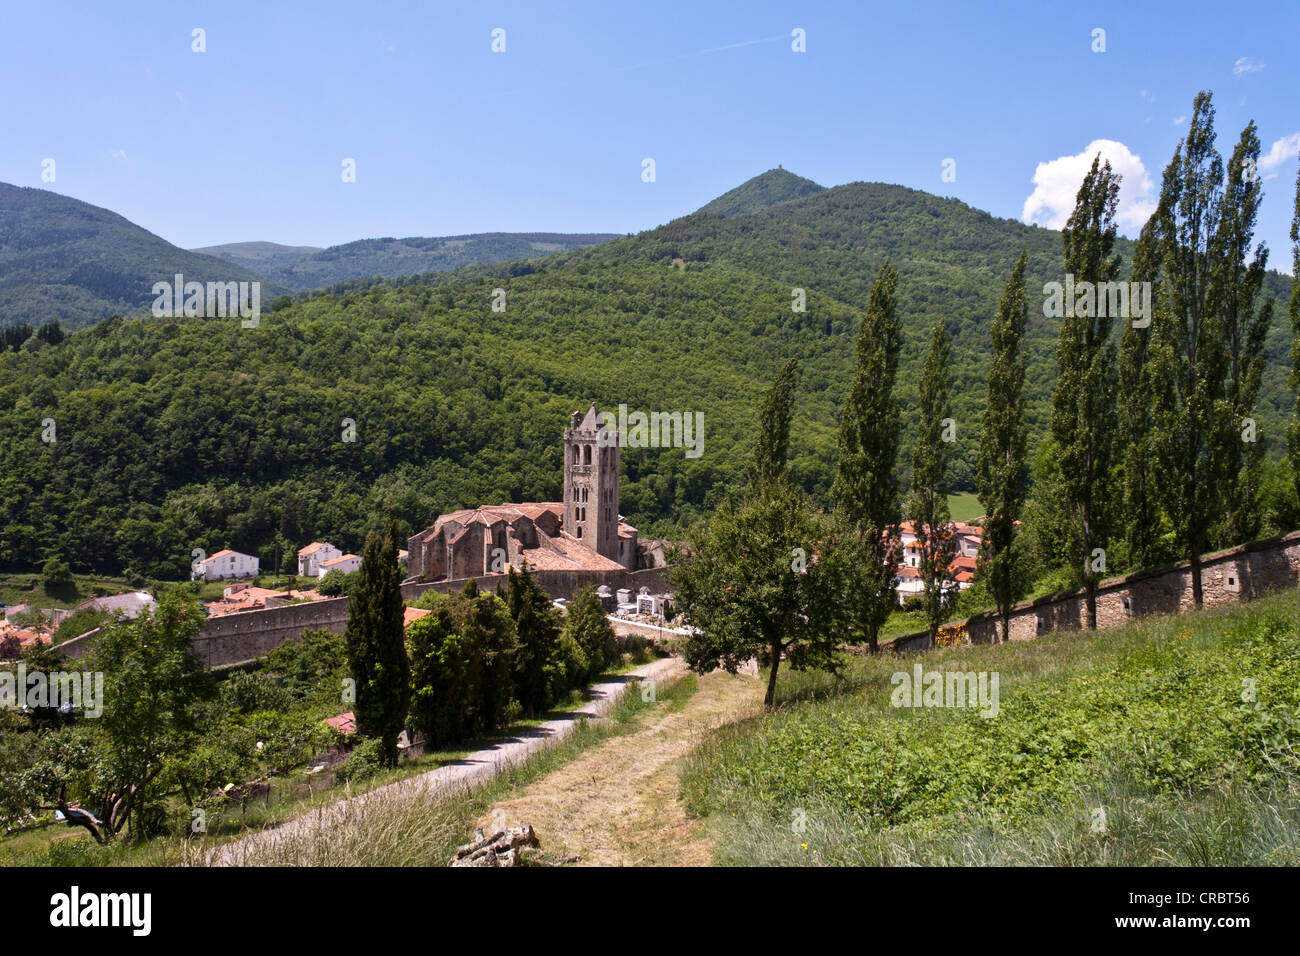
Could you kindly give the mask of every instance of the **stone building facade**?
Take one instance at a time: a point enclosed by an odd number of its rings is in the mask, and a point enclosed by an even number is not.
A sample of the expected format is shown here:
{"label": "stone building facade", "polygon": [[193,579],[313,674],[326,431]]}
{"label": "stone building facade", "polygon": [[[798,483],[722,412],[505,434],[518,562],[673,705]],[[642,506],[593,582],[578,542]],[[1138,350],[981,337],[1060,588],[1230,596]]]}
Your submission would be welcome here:
{"label": "stone building facade", "polygon": [[574,412],[564,433],[563,502],[501,503],[441,515],[433,525],[408,539],[408,581],[425,582],[453,580],[502,574],[526,561],[534,571],[633,572],[643,563],[637,530],[619,516],[619,436],[604,430],[595,404],[586,413]]}

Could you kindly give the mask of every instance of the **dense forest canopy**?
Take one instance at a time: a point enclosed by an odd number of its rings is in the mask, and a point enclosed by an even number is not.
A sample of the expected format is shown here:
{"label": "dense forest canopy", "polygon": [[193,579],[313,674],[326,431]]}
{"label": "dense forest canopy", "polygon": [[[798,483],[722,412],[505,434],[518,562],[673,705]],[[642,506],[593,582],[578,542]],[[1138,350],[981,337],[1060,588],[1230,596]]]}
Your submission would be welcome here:
{"label": "dense forest canopy", "polygon": [[[558,499],[561,489],[561,434],[569,413],[594,400],[603,408],[704,413],[704,454],[688,459],[682,449],[624,449],[621,510],[644,536],[678,536],[744,481],[760,393],[786,359],[798,358],[803,374],[791,441],[793,481],[824,501],[835,473],[837,417],[852,373],[855,337],[871,280],[887,257],[899,271],[898,308],[904,335],[898,382],[906,447],[910,443],[921,363],[931,327],[942,320],[952,341],[955,484],[971,490],[997,299],[1021,247],[1028,249],[1027,415],[1035,442],[1045,431],[1055,373],[1056,321],[1043,317],[1038,289],[1061,274],[1061,234],[986,215],[961,203],[900,187],[858,182],[730,218],[700,212],[646,233],[544,258],[401,279],[358,281],[277,309],[252,330],[226,319],[112,319],[54,342],[35,336],[0,359],[0,569],[35,569],[50,554],[63,555],[77,569],[181,578],[195,549],[236,548],[271,560],[272,550],[323,538],[352,551],[391,513],[406,534],[427,526],[440,512],[484,503]],[[1275,314],[1259,407],[1260,437],[1276,453],[1288,409],[1285,307]],[[1282,304],[1288,283],[1272,273],[1265,290]],[[1119,242],[1122,278],[1129,274],[1132,243]],[[806,311],[791,309],[795,288],[806,290]],[[355,421],[356,442],[343,442],[344,419]],[[505,289],[505,311],[492,310],[496,289]]]}

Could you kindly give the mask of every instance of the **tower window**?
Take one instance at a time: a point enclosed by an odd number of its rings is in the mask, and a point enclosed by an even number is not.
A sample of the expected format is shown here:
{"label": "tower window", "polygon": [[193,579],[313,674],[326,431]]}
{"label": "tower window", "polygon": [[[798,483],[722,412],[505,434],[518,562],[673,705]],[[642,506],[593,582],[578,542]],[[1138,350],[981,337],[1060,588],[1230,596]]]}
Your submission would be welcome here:
{"label": "tower window", "polygon": [[592,464],[592,451],[590,445],[586,445],[584,448],[584,463],[588,465]]}

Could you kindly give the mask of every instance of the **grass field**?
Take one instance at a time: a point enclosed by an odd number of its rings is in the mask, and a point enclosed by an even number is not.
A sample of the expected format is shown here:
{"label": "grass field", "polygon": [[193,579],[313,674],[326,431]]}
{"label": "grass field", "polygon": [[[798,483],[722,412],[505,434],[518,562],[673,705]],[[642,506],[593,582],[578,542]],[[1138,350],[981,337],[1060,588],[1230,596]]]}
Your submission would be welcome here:
{"label": "grass field", "polygon": [[[1091,635],[1062,633],[1031,643],[940,651],[923,657],[855,659],[840,679],[817,673],[781,675],[778,710],[716,731],[688,758],[682,792],[691,812],[704,818],[724,864],[955,864],[1300,865],[1300,595],[1290,592],[1238,608],[1165,617]],[[985,718],[967,707],[891,707],[892,675],[921,663],[926,670],[998,673],[1000,702],[997,717]]]}
{"label": "grass field", "polygon": [[968,522],[984,514],[984,510],[978,499],[973,493],[959,492],[948,495],[948,503],[951,516],[954,521],[963,522]]}

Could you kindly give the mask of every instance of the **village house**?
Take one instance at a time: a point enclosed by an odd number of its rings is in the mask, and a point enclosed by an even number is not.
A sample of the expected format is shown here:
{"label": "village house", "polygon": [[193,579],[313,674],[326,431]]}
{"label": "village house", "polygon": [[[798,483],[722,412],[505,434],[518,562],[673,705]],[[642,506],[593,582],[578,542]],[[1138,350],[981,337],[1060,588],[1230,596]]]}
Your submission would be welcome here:
{"label": "village house", "polygon": [[220,600],[208,602],[204,605],[208,617],[219,617],[239,612],[284,606],[294,602],[320,600],[324,598],[315,591],[277,590],[258,587],[248,584],[227,585],[223,590],[223,596]]}
{"label": "village house", "polygon": [[[894,583],[900,605],[908,597],[924,594],[924,584],[919,571],[920,551],[915,525],[910,520],[900,523],[900,537],[903,548],[899,565],[894,578]],[[954,586],[960,591],[970,587],[973,581],[983,529],[977,525],[953,521],[952,525],[957,541],[957,550],[949,566]]]}
{"label": "village house", "polygon": [[312,542],[301,549],[297,552],[298,562],[298,575],[304,577],[319,577],[322,573],[319,569],[321,563],[341,557],[343,553],[329,542]]}
{"label": "village house", "polygon": [[230,550],[222,550],[202,561],[196,563],[191,578],[205,581],[251,577],[257,576],[259,572],[259,558]]}
{"label": "village house", "polygon": [[331,571],[336,570],[344,574],[348,574],[360,568],[362,558],[354,554],[345,554],[338,557],[323,561],[319,565],[318,576],[323,577]]}

